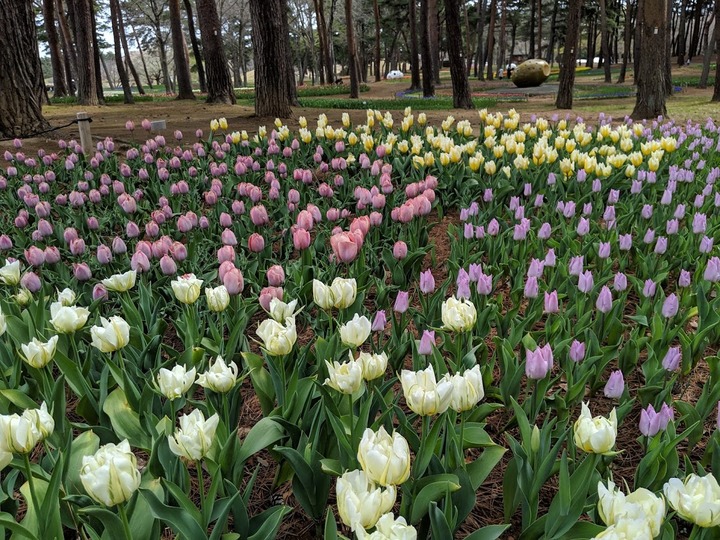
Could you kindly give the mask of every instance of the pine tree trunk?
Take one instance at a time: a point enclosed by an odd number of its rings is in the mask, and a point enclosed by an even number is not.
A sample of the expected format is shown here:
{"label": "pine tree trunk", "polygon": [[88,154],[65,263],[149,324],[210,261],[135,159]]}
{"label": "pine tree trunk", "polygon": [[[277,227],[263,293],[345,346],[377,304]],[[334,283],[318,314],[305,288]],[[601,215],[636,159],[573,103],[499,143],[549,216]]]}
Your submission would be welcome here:
{"label": "pine tree trunk", "polygon": [[[711,101],[715,102],[720,101],[720,0],[715,0],[715,5],[714,10],[715,20],[714,39],[710,41],[713,42],[717,50],[716,69],[715,73],[714,90]],[[712,49],[712,44],[708,44],[708,48]]]}
{"label": "pine tree trunk", "polygon": [[147,82],[147,86],[151,89],[153,88],[152,79],[149,73],[144,53],[141,46],[134,24],[131,24],[132,35],[138,49],[139,54],[143,68],[143,71]]}
{"label": "pine tree trunk", "polygon": [[65,61],[66,80],[68,93],[75,96],[77,81],[77,59],[71,30],[65,12],[62,0],[56,1],[58,23]]}
{"label": "pine tree trunk", "polygon": [[421,0],[420,23],[420,42],[422,70],[423,97],[433,97],[435,92],[434,85],[434,79],[432,69],[432,56],[430,44],[429,29],[430,20],[428,15],[428,0]]}
{"label": "pine tree trunk", "polygon": [[291,116],[292,112],[288,94],[286,78],[288,73],[287,65],[289,58],[286,48],[287,36],[283,36],[282,11],[283,5],[281,0],[250,0],[249,5],[253,31],[252,37],[255,71],[255,112],[257,116],[287,118]]}
{"label": "pine tree trunk", "polygon": [[117,12],[117,20],[118,28],[126,65],[134,81],[140,95],[146,95],[138,73],[133,62],[132,61],[126,33],[125,30],[125,25],[121,8],[118,0],[110,0],[111,2],[116,4]]}
{"label": "pine tree trunk", "polygon": [[[710,70],[710,65],[717,40],[720,40],[720,25],[716,24],[714,28],[714,32],[712,36],[710,36],[706,44],[703,59],[703,67],[698,86],[698,88],[703,89],[707,88],[707,86]],[[715,0],[715,10],[717,11],[720,1]],[[716,18],[716,14],[714,12],[712,18]]]}
{"label": "pine tree trunk", "polygon": [[417,33],[417,11],[416,0],[409,0],[409,14],[410,36],[410,53],[411,59],[410,63],[411,71],[411,81],[410,90],[414,91],[418,90],[421,86],[420,76],[418,36]]}
{"label": "pine tree trunk", "polygon": [[537,13],[538,20],[537,49],[537,57],[540,58],[542,57],[542,0],[537,0],[538,4],[537,9],[538,15]]}
{"label": "pine tree trunk", "polygon": [[345,0],[344,4],[345,10],[346,30],[346,34],[348,54],[348,62],[350,81],[350,99],[356,99],[359,97],[359,86],[357,66],[357,50],[355,38],[354,25],[352,10],[352,0]]}
{"label": "pine tree trunk", "polygon": [[704,3],[700,0],[697,0],[693,16],[693,25],[688,56],[691,58],[697,54],[700,38],[700,31],[701,21]]}
{"label": "pine tree trunk", "polygon": [[484,53],[483,55],[484,30],[485,8],[486,0],[479,0],[477,5],[478,17],[476,28],[476,32],[478,37],[477,46],[475,56],[476,56],[475,67],[475,76],[480,80],[484,80]]}
{"label": "pine tree trunk", "polygon": [[189,0],[184,0],[184,5],[187,16],[190,39],[197,70],[200,88],[200,92],[205,93],[207,92],[207,85],[203,59],[197,37],[194,20],[191,1]]}
{"label": "pine tree trunk", "polygon": [[610,59],[609,36],[607,20],[607,0],[600,0],[601,18],[601,51],[604,70],[604,83],[611,83],[611,64]]}
{"label": "pine tree trunk", "polygon": [[48,45],[51,61],[53,75],[54,97],[62,97],[67,95],[67,87],[65,79],[65,72],[62,54],[60,48],[58,31],[55,25],[55,7],[54,0],[43,0],[43,13],[45,30],[47,35]]}
{"label": "pine tree trunk", "polygon": [[553,56],[556,38],[557,22],[558,2],[553,2],[553,8],[551,18],[549,41],[548,46],[546,52],[546,61],[552,66],[555,60]]}
{"label": "pine tree trunk", "polygon": [[683,66],[685,62],[686,46],[686,20],[687,0],[682,0],[680,15],[678,26],[677,47],[677,66]]}
{"label": "pine tree trunk", "polygon": [[72,6],[70,13],[75,36],[75,44],[77,52],[77,102],[81,105],[99,105],[97,86],[95,58],[92,35],[92,17],[89,0],[68,0],[68,7]]}
{"label": "pine tree trunk", "polygon": [[559,87],[556,102],[556,107],[560,109],[571,109],[573,101],[573,89],[574,85],[580,23],[582,0],[569,0],[567,19],[567,26],[562,65],[560,70]]}
{"label": "pine tree trunk", "polygon": [[640,69],[640,60],[642,36],[640,21],[643,21],[644,13],[645,0],[636,0],[635,29],[633,49],[633,74],[634,82],[636,85]]}
{"label": "pine tree trunk", "polygon": [[169,0],[169,14],[174,64],[177,81],[177,100],[194,100],[195,96],[193,92],[189,64],[187,58],[187,53],[183,33],[179,0]]}
{"label": "pine tree trunk", "polygon": [[438,9],[438,0],[428,0],[428,9],[429,19],[428,23],[429,33],[429,38],[432,61],[433,76],[435,84],[440,84],[440,67],[441,69],[440,56],[439,16]]}
{"label": "pine tree trunk", "polygon": [[[205,62],[208,90],[207,103],[218,103],[235,104],[236,100],[221,36],[221,25],[214,0],[197,0],[197,9]],[[277,24],[282,26],[282,20],[278,19]]]}
{"label": "pine tree trunk", "polygon": [[[501,0],[501,17],[498,44],[498,67],[501,68],[506,64],[506,35],[507,13],[507,0]],[[505,76],[508,76],[507,72]]]}
{"label": "pine tree trunk", "polygon": [[[665,88],[666,96],[672,96],[674,91],[671,72],[672,68],[671,53],[671,29],[669,26],[666,30],[666,34],[664,46],[665,55],[664,56],[665,82]],[[672,18],[673,4],[673,0],[665,0],[667,8],[666,13],[666,21],[668,21]]]}
{"label": "pine tree trunk", "polygon": [[617,83],[624,83],[626,78],[627,66],[629,62],[630,48],[630,44],[632,37],[633,18],[634,4],[633,0],[626,0],[626,6],[624,30],[624,37],[623,59]]}
{"label": "pine tree trunk", "polygon": [[642,35],[639,71],[637,75],[637,89],[636,104],[632,114],[632,119],[651,119],[666,114],[665,97],[666,99],[665,65],[666,43],[666,19],[667,13],[666,0],[645,0],[645,4],[642,18],[637,21]]}
{"label": "pine tree trunk", "polygon": [[95,5],[93,0],[89,0],[92,33],[91,31],[95,66],[96,86],[97,99],[100,105],[105,105],[101,66],[104,70],[109,84],[110,82],[110,78],[108,69],[100,50],[97,29],[97,22],[95,10]]}
{"label": "pine tree trunk", "polygon": [[292,50],[289,43],[290,29],[288,19],[288,11],[287,0],[280,0],[282,29],[281,32],[282,46],[284,47],[285,53],[288,59],[286,63],[286,70],[287,70],[285,82],[288,99],[291,106],[300,106],[297,95],[294,66],[292,60]]}
{"label": "pine tree trunk", "polygon": [[493,65],[493,61],[492,59],[494,51],[494,38],[496,15],[497,7],[496,0],[491,0],[489,9],[490,11],[490,16],[488,30],[486,53],[487,65],[487,80],[492,81],[494,78]]}
{"label": "pine tree trunk", "polygon": [[467,72],[463,58],[462,32],[460,26],[460,11],[459,0],[445,0],[446,12],[446,28],[453,95],[453,107],[457,108],[472,109],[474,106],[471,95]]}
{"label": "pine tree trunk", "polygon": [[122,47],[119,26],[120,28],[119,15],[120,8],[118,0],[110,0],[111,24],[113,36],[116,67],[117,68],[123,90],[125,104],[133,104],[134,102],[128,76],[124,66],[122,54]]}
{"label": "pine tree trunk", "polygon": [[536,39],[535,30],[536,21],[535,6],[535,0],[530,0],[530,10],[529,33],[529,58],[535,58],[535,37]]}
{"label": "pine tree trunk", "polygon": [[159,58],[163,81],[163,85],[165,86],[165,93],[170,94],[174,93],[174,87],[173,82],[170,76],[169,66],[167,57],[166,46],[166,38],[162,39],[162,28],[156,26],[156,37],[158,45]]}
{"label": "pine tree trunk", "polygon": [[0,76],[0,135],[7,137],[24,137],[50,127],[42,114],[41,105],[44,94],[44,83],[38,50],[34,15],[31,2],[12,0],[0,0],[0,51],[0,73],[16,76]]}

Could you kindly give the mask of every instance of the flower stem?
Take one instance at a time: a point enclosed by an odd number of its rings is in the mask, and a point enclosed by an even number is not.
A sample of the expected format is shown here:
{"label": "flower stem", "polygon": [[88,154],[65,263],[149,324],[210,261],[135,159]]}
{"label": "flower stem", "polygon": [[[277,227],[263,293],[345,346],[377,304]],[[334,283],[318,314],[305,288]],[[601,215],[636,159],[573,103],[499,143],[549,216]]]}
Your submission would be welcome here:
{"label": "flower stem", "polygon": [[[44,520],[40,518],[41,507],[37,497],[31,466],[28,454],[26,452],[23,456],[24,463],[27,480],[32,502],[35,509],[36,518],[38,519],[38,523],[43,524]],[[40,532],[43,533],[44,529],[44,525],[40,525]]]}
{"label": "flower stem", "polygon": [[196,469],[198,481],[198,490],[200,498],[200,509],[202,514],[205,504],[205,499],[204,484],[202,468],[202,463],[199,459],[196,463]]}
{"label": "flower stem", "polygon": [[124,502],[118,505],[118,511],[122,522],[124,535],[127,540],[132,540],[132,536],[131,532],[128,518]]}

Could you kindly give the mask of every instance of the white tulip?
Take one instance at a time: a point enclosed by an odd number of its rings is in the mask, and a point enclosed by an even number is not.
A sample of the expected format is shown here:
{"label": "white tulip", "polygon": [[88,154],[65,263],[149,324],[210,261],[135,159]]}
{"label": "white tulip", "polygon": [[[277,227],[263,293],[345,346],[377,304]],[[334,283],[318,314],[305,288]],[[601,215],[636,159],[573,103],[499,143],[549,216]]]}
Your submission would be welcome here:
{"label": "white tulip", "polygon": [[6,285],[17,285],[20,281],[20,261],[16,260],[12,262],[6,260],[5,265],[0,268],[0,282]]}
{"label": "white tulip", "polygon": [[358,447],[357,458],[362,468],[371,480],[383,486],[403,484],[410,476],[410,452],[407,440],[395,430],[391,437],[382,425],[376,433],[370,428],[365,430]]}
{"label": "white tulip", "polygon": [[53,302],[50,307],[50,311],[51,317],[50,322],[57,332],[67,334],[73,333],[82,328],[86,323],[89,316],[89,312],[86,308],[74,306],[64,306],[59,302]]}
{"label": "white tulip", "polygon": [[21,345],[22,354],[23,359],[30,365],[35,368],[40,369],[46,366],[54,357],[58,340],[58,336],[54,336],[46,342],[42,342],[35,338],[29,343]]}
{"label": "white tulip", "polygon": [[203,281],[197,278],[194,274],[190,273],[181,276],[171,282],[171,286],[176,299],[180,302],[186,304],[192,304],[196,302],[200,294],[201,288]]}
{"label": "white tulip", "polygon": [[352,394],[361,388],[363,383],[362,372],[362,368],[359,362],[355,361],[351,356],[349,361],[342,363],[325,361],[328,371],[329,376],[323,383],[344,394]]}
{"label": "white tulip", "polygon": [[121,274],[116,274],[102,280],[102,283],[106,290],[116,292],[125,292],[133,288],[136,282],[136,271],[131,270]]}
{"label": "white tulip", "polygon": [[171,400],[181,397],[187,392],[195,381],[196,369],[186,370],[185,366],[178,364],[171,370],[164,368],[160,369],[157,376],[158,387],[161,393]]}
{"label": "white tulip", "polygon": [[401,371],[401,382],[406,402],[412,411],[422,416],[441,414],[447,410],[452,399],[453,386],[448,377],[437,382],[432,364],[424,370],[416,372],[405,370]]}
{"label": "white tulip", "polygon": [[356,348],[362,345],[367,339],[371,332],[371,322],[366,317],[355,314],[352,320],[341,326],[340,325],[339,331],[342,343],[350,347]]}
{"label": "white tulip", "polygon": [[176,430],[173,436],[169,436],[168,439],[170,450],[179,457],[194,461],[198,461],[204,458],[209,451],[213,443],[219,420],[218,413],[214,414],[206,420],[200,409],[195,409],[188,415],[183,415],[179,418],[180,428]]}
{"label": "white tulip", "polygon": [[235,385],[237,380],[238,368],[235,362],[230,362],[229,366],[221,356],[217,356],[214,362],[211,362],[207,371],[199,375],[196,382],[203,387],[219,393],[224,393],[230,391]]}
{"label": "white tulip", "polygon": [[130,328],[127,322],[122,318],[118,316],[113,316],[108,319],[101,317],[101,322],[102,326],[94,326],[90,329],[92,340],[92,345],[104,353],[111,353],[119,350],[125,347],[129,342],[129,334]]}
{"label": "white tulip", "polygon": [[131,449],[127,439],[116,445],[111,443],[100,447],[93,456],[83,456],[80,474],[80,479],[88,495],[96,501],[108,507],[123,503],[131,498],[133,494],[140,486],[141,476],[137,468],[137,460]]}
{"label": "white tulip", "polygon": [[383,489],[375,485],[362,470],[349,471],[337,479],[336,493],[338,512],[342,521],[354,531],[374,527],[381,515],[390,511],[396,500],[396,489],[393,485]]}
{"label": "white tulip", "polygon": [[664,487],[664,493],[671,507],[685,520],[706,528],[720,526],[720,487],[712,473],[702,477],[691,473],[682,481],[677,478],[672,478]]}

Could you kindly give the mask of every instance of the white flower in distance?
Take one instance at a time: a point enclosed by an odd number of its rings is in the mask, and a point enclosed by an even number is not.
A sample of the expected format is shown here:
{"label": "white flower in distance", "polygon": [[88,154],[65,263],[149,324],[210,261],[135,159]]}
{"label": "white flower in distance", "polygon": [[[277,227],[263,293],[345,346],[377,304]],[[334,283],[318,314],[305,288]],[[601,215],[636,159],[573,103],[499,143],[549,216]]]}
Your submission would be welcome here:
{"label": "white flower in distance", "polygon": [[131,270],[121,274],[116,274],[102,280],[102,283],[106,290],[116,292],[125,292],[133,288],[136,282],[136,271]]}
{"label": "white flower in distance", "polygon": [[183,415],[179,418],[180,428],[175,431],[174,435],[168,437],[169,446],[171,451],[178,456],[193,461],[198,461],[204,458],[209,451],[213,443],[219,420],[218,413],[214,414],[206,420],[203,414],[199,409],[195,409],[188,415]]}
{"label": "white flower in distance", "polygon": [[71,306],[75,305],[76,299],[76,293],[68,288],[66,288],[58,292],[57,297],[57,301],[61,303],[64,306]]}
{"label": "white flower in distance", "polygon": [[80,479],[88,495],[96,501],[108,507],[123,503],[130,499],[141,483],[141,475],[137,468],[137,460],[131,449],[128,441],[124,440],[117,445],[111,443],[101,446],[93,456],[83,456],[80,474]]}
{"label": "white flower in distance", "polygon": [[602,482],[598,482],[598,512],[602,520],[609,526],[626,519],[635,519],[646,520],[651,530],[653,538],[659,535],[665,518],[665,501],[643,487],[627,495],[617,488],[612,481],[608,481],[607,488]]}
{"label": "white flower in distance", "polygon": [[410,471],[410,452],[407,440],[394,430],[391,436],[382,425],[376,433],[370,428],[365,430],[358,447],[357,458],[362,468],[371,480],[383,486],[403,484],[409,477]]}
{"label": "white flower in distance", "polygon": [[577,447],[588,453],[605,454],[611,453],[614,446],[617,433],[617,419],[615,407],[611,412],[609,418],[605,418],[600,416],[592,417],[588,407],[583,401],[581,413],[574,425],[574,440]]}
{"label": "white flower in distance", "polygon": [[442,305],[441,316],[445,329],[455,332],[461,333],[471,330],[475,325],[477,318],[476,308],[472,302],[466,299],[460,300],[453,296],[447,299]]}
{"label": "white flower in distance", "polygon": [[86,308],[75,306],[64,306],[59,302],[53,302],[50,307],[50,312],[51,316],[50,321],[51,324],[57,332],[67,334],[73,333],[82,328],[86,323],[89,316],[89,312]]}
{"label": "white flower in distance", "polygon": [[285,321],[284,325],[272,319],[267,319],[260,324],[256,332],[263,342],[263,346],[267,353],[272,356],[279,356],[286,355],[290,353],[297,339],[297,332],[294,317],[288,317]]}
{"label": "white flower in distance", "polygon": [[54,423],[52,416],[48,413],[46,404],[44,402],[39,409],[26,409],[22,415],[15,414],[9,415],[0,415],[0,451],[9,453],[22,454],[30,453],[38,443],[54,431]]}
{"label": "white flower in distance", "polygon": [[29,343],[21,345],[22,355],[23,360],[33,367],[39,369],[45,367],[54,357],[58,340],[58,336],[54,336],[45,343],[35,338]]}
{"label": "white flower in distance", "polygon": [[450,407],[457,412],[462,412],[472,409],[484,396],[484,389],[480,367],[477,365],[470,369],[465,371],[461,374],[456,374],[449,378],[452,385],[452,394]]}
{"label": "white flower in distance", "polygon": [[18,260],[11,262],[6,260],[5,264],[0,270],[0,282],[6,285],[17,285],[20,281],[20,261]]}
{"label": "white flower in distance", "polygon": [[334,307],[338,309],[344,309],[350,306],[355,302],[357,294],[357,285],[355,277],[348,279],[337,277],[333,281],[330,287],[333,299]]}
{"label": "white flower in distance", "polygon": [[126,346],[129,342],[129,334],[130,328],[127,322],[122,318],[118,316],[113,316],[108,319],[101,317],[101,326],[94,326],[90,329],[92,340],[92,345],[104,353],[111,353],[119,350]]}
{"label": "white flower in distance", "polygon": [[172,281],[171,284],[172,289],[175,296],[178,301],[185,304],[192,304],[196,302],[199,297],[203,280],[198,279],[193,273],[183,275]]}
{"label": "white flower in distance", "polygon": [[187,392],[195,381],[196,373],[196,368],[186,370],[185,366],[178,364],[171,370],[164,368],[160,369],[157,376],[158,387],[161,393],[171,400],[181,397]]}
{"label": "white flower in distance", "polygon": [[453,386],[448,378],[443,378],[437,383],[433,367],[429,365],[425,370],[415,372],[407,370],[401,371],[401,382],[405,399],[409,408],[414,412],[422,416],[441,414],[447,410],[451,402]]}
{"label": "white flower in distance", "polygon": [[348,526],[354,531],[361,529],[368,529],[374,526],[382,515],[390,511],[396,500],[396,489],[393,485],[383,489],[375,485],[362,470],[348,471],[337,479],[336,489],[338,512],[343,523]]}
{"label": "white flower in distance", "polygon": [[294,317],[296,313],[296,309],[298,301],[294,300],[288,303],[283,302],[283,301],[273,297],[270,302],[269,307],[269,313],[272,319],[282,324],[289,318]]}
{"label": "white flower in distance", "polygon": [[[20,288],[20,289],[14,297],[16,301],[20,306],[24,306],[28,304],[32,299],[32,293],[28,289],[24,288]],[[1,336],[1,331],[0,334]]]}
{"label": "white flower in distance", "polygon": [[375,526],[375,531],[371,533],[367,533],[364,529],[357,530],[356,533],[358,540],[417,540],[417,531],[412,525],[408,525],[406,521],[402,516],[397,518],[391,513],[386,513],[380,517]]}
{"label": "white flower in distance", "polygon": [[334,307],[334,300],[332,292],[329,286],[314,278],[313,283],[313,300],[316,305],[322,309],[327,311]]}
{"label": "white flower in distance", "polygon": [[363,352],[360,352],[357,360],[362,367],[363,378],[368,381],[376,379],[384,375],[388,364],[388,358],[385,352],[378,354],[371,354]]}
{"label": "white flower in distance", "polygon": [[371,322],[366,317],[355,314],[352,320],[341,326],[340,325],[339,331],[342,343],[350,347],[356,348],[362,345],[367,339],[371,332]]}
{"label": "white flower in distance", "polygon": [[636,519],[628,518],[619,520],[617,523],[610,526],[604,531],[590,540],[652,540],[653,538],[650,526],[646,520],[642,519]]}
{"label": "white flower in distance", "polygon": [[203,387],[219,393],[224,393],[230,391],[235,385],[237,380],[238,368],[235,362],[226,363],[222,356],[217,356],[214,362],[211,362],[207,371],[199,375],[196,382]]}
{"label": "white flower in distance", "polygon": [[230,298],[227,288],[223,285],[213,288],[205,288],[205,291],[208,307],[212,312],[222,312],[229,306]]}
{"label": "white flower in distance", "polygon": [[682,481],[677,478],[672,478],[664,486],[663,490],[669,504],[685,520],[706,528],[720,526],[720,487],[714,476],[710,474],[702,477],[695,474],[690,474]]}
{"label": "white flower in distance", "polygon": [[328,371],[329,376],[323,383],[344,394],[352,394],[361,388],[363,383],[362,370],[360,363],[353,359],[351,354],[349,361],[342,363],[325,361]]}

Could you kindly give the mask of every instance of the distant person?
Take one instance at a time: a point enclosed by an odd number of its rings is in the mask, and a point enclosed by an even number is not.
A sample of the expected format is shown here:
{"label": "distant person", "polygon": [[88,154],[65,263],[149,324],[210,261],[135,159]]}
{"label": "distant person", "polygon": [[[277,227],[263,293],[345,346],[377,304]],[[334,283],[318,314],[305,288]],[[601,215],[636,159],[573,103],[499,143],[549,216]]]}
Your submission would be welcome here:
{"label": "distant person", "polygon": [[512,78],[512,76],[517,66],[514,62],[510,62],[507,66],[506,70],[508,78]]}
{"label": "distant person", "polygon": [[504,76],[504,72],[503,68],[500,68],[497,73],[498,79],[500,79],[502,80]]}

